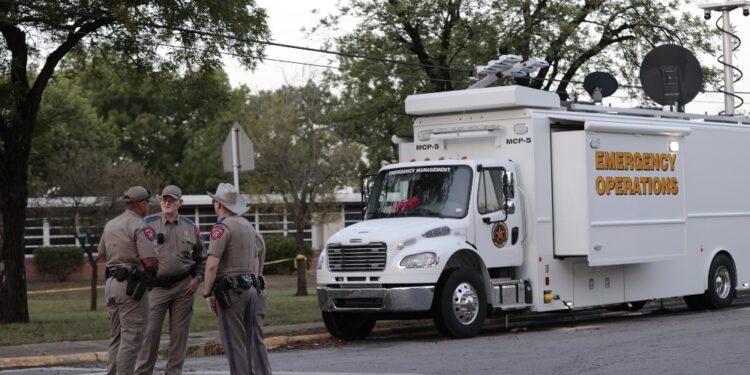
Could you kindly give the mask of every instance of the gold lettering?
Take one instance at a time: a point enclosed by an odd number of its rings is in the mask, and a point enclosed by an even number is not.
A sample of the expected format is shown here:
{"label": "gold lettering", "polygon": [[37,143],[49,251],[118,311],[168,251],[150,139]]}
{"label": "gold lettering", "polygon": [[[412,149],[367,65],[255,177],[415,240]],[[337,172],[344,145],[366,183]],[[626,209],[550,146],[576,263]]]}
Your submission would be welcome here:
{"label": "gold lettering", "polygon": [[670,171],[674,171],[675,169],[676,160],[677,156],[676,154],[671,154],[669,155],[670,163]]}
{"label": "gold lettering", "polygon": [[634,155],[634,170],[635,170],[639,171],[643,169],[643,158],[641,154],[637,152]]}
{"label": "gold lettering", "polygon": [[602,176],[598,176],[595,181],[595,189],[598,195],[604,195],[606,190],[606,185],[605,180]]}
{"label": "gold lettering", "polygon": [[594,167],[598,170],[601,170],[606,169],[605,158],[605,152],[601,151],[596,151],[595,154],[595,163],[596,167]]}
{"label": "gold lettering", "polygon": [[611,192],[615,187],[615,179],[612,177],[606,177],[607,189],[606,194],[610,196]]}

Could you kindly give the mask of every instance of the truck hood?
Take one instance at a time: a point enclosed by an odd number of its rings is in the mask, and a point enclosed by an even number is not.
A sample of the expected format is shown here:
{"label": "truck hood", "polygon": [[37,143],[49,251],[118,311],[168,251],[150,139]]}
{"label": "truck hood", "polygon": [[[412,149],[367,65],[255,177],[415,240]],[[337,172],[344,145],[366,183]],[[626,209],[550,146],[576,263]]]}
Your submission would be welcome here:
{"label": "truck hood", "polygon": [[389,248],[395,243],[408,240],[413,238],[418,240],[427,231],[448,226],[451,230],[451,235],[465,237],[466,235],[466,226],[461,220],[456,219],[415,217],[406,217],[402,218],[393,218],[373,219],[357,223],[341,230],[328,239],[328,243],[339,243],[343,245],[348,245],[365,244],[373,242],[385,242]]}

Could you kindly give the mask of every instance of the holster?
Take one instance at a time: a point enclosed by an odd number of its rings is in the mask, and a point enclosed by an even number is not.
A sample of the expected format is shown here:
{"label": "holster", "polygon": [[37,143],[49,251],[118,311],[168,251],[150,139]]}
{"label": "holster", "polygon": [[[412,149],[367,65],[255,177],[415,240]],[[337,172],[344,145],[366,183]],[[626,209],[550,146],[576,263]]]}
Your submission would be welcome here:
{"label": "holster", "polygon": [[138,302],[142,298],[146,291],[149,287],[152,278],[151,273],[139,271],[137,268],[133,268],[133,269],[128,276],[126,290],[126,294]]}
{"label": "holster", "polygon": [[212,291],[219,305],[223,309],[229,308],[230,304],[229,293],[230,289],[234,289],[234,278],[223,278],[216,281],[212,287]]}

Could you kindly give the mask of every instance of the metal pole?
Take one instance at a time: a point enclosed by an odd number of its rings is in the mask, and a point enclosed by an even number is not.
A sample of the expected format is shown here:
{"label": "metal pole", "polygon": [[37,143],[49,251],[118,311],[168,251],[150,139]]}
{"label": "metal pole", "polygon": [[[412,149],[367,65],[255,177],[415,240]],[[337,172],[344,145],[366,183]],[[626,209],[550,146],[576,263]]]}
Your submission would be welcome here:
{"label": "metal pole", "polygon": [[232,154],[233,166],[234,184],[236,189],[238,193],[240,192],[239,181],[239,171],[240,167],[239,162],[239,151],[238,138],[239,128],[233,126],[232,131]]}
{"label": "metal pole", "polygon": [[[724,92],[725,114],[733,117],[735,106],[734,102],[735,98],[729,94],[734,94],[734,89],[733,85],[734,81],[734,76],[732,66],[732,44],[731,35],[727,33],[723,33],[723,50],[724,72],[724,77],[725,83]],[[723,26],[724,30],[731,31],[730,12],[729,8],[722,11],[723,17]]]}

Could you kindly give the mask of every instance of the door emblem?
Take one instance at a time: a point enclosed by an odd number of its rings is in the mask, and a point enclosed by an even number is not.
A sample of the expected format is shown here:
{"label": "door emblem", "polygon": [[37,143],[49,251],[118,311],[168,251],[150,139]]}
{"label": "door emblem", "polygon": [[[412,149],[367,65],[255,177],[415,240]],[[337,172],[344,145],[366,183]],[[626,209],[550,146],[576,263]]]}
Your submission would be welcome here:
{"label": "door emblem", "polygon": [[501,248],[505,246],[507,242],[508,238],[508,232],[507,227],[503,222],[498,222],[493,226],[491,234],[493,243],[497,248]]}

